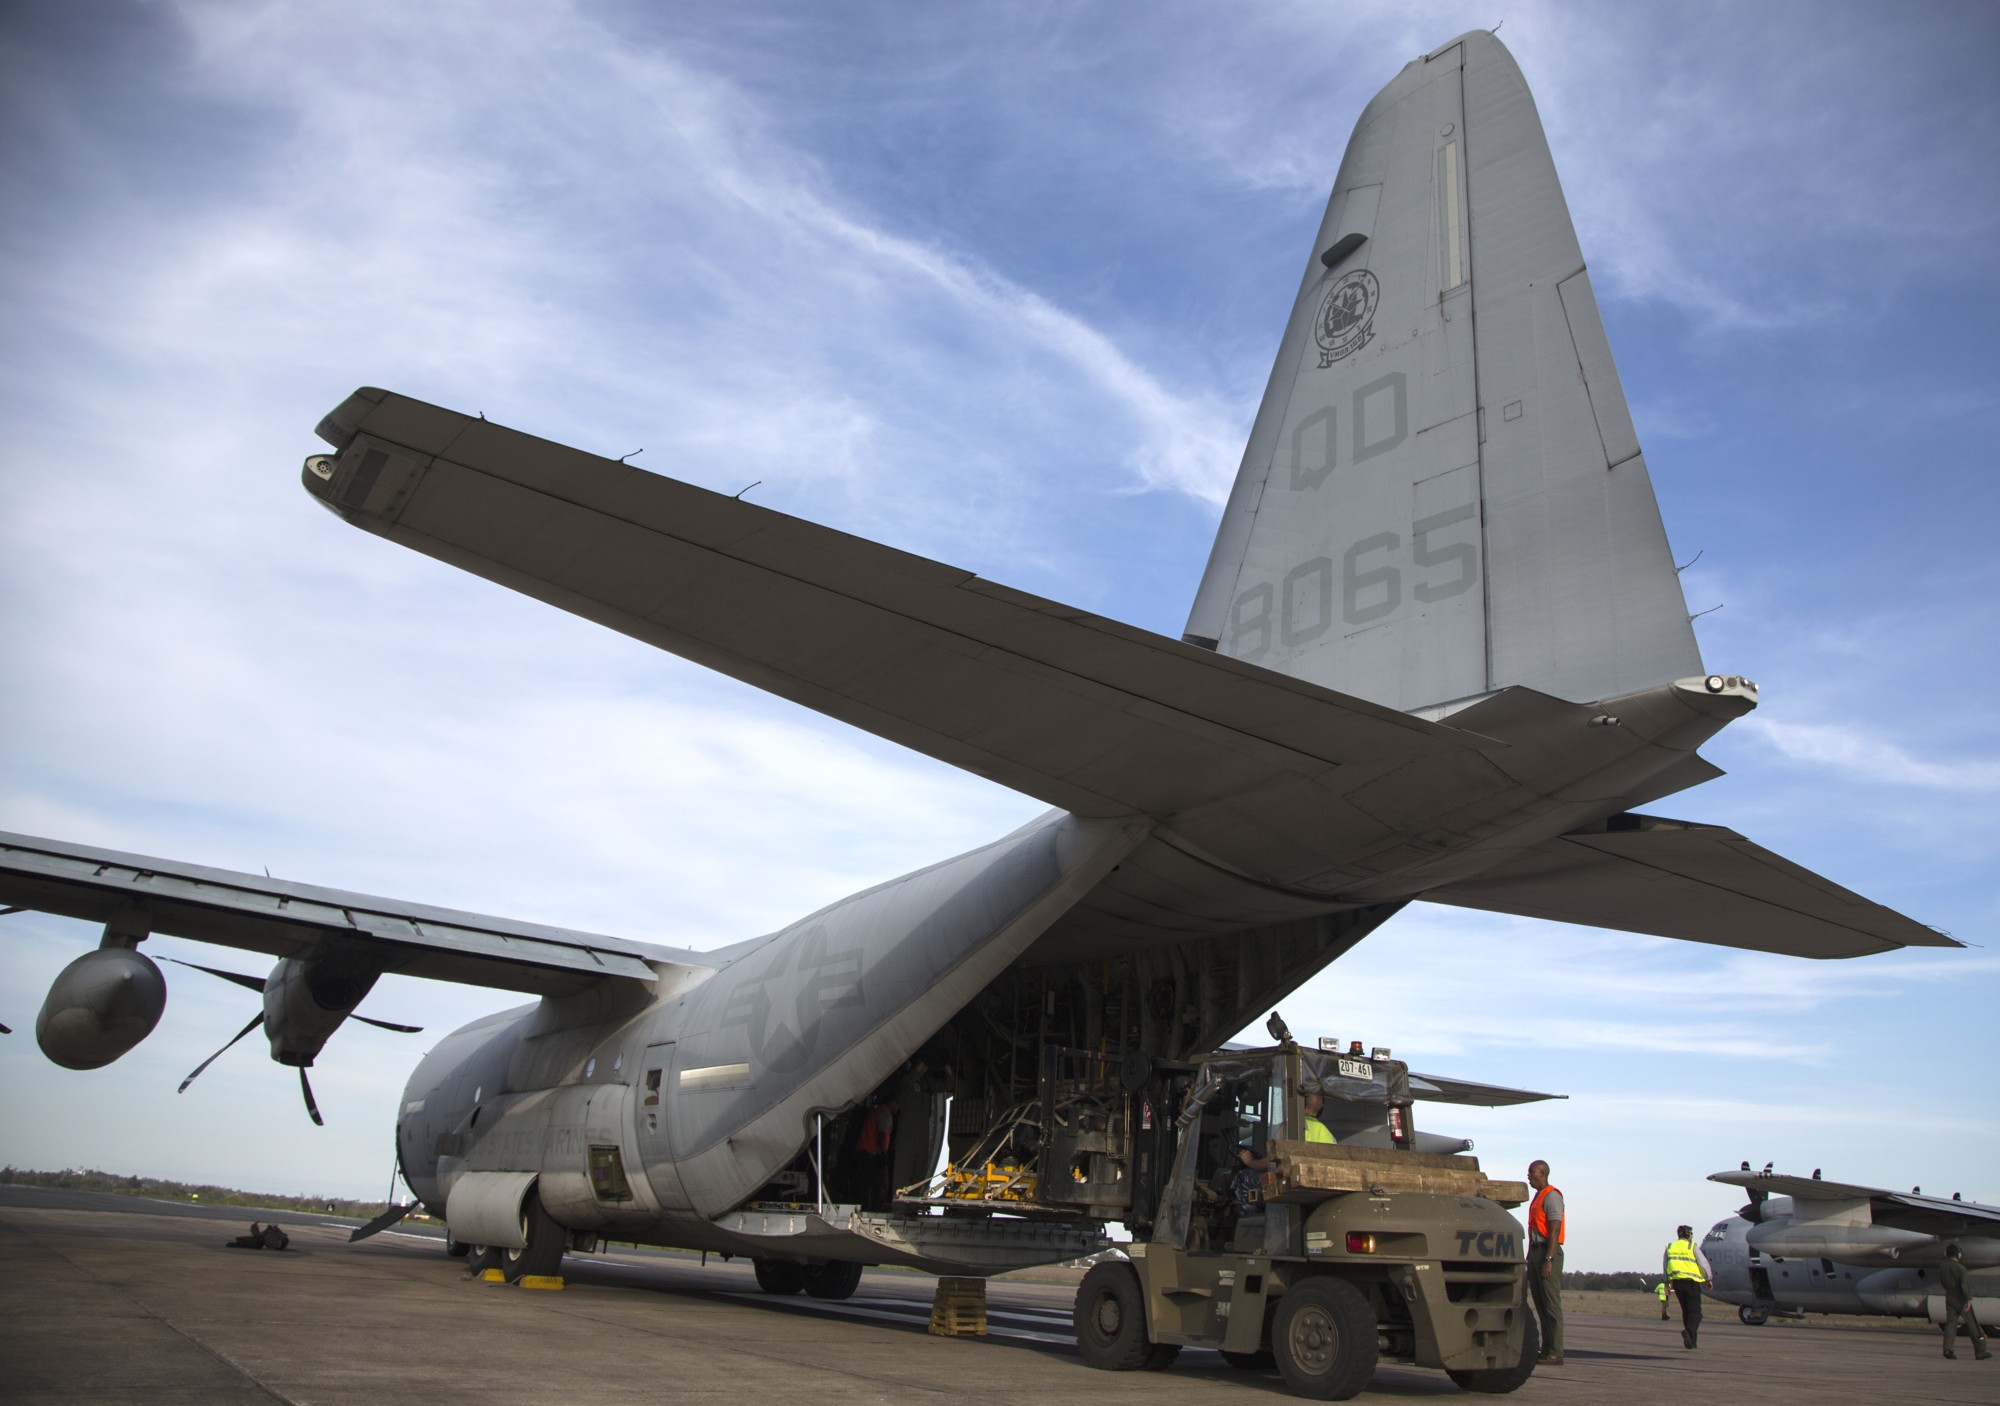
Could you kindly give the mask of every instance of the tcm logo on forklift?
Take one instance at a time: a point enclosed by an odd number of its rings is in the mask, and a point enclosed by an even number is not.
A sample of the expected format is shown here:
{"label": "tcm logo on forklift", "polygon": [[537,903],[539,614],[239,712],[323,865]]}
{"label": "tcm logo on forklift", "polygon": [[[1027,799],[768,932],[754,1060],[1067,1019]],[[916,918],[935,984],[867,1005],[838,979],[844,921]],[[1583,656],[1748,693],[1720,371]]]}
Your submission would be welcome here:
{"label": "tcm logo on forklift", "polygon": [[1517,1235],[1508,1232],[1459,1230],[1457,1234],[1459,1255],[1463,1257],[1475,1252],[1482,1257],[1499,1257],[1513,1259],[1520,1258]]}

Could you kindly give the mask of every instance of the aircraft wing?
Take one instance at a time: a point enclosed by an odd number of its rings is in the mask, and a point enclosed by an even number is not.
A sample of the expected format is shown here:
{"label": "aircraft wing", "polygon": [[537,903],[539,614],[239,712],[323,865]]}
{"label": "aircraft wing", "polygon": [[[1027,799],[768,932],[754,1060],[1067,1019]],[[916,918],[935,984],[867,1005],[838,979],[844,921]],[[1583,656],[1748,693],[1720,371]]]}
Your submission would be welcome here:
{"label": "aircraft wing", "polygon": [[1422,1101],[1485,1107],[1501,1107],[1554,1099],[1567,1099],[1569,1096],[1490,1085],[1456,1078],[1411,1072],[1408,1077],[1411,1093]]}
{"label": "aircraft wing", "polygon": [[351,524],[1082,816],[1167,815],[1280,775],[1338,791],[1328,773],[1357,759],[1375,767],[1496,746],[1488,740],[985,581],[969,573],[665,477],[384,391],[361,389],[326,419],[318,432],[343,452],[308,462],[306,489]]}
{"label": "aircraft wing", "polygon": [[1942,1236],[1975,1233],[1991,1234],[2000,1228],[2000,1208],[1966,1201],[1821,1180],[1815,1177],[1737,1171],[1712,1174],[1709,1180],[1806,1201],[1869,1201],[1873,1224]]}
{"label": "aircraft wing", "polygon": [[1882,1189],[1827,1181],[1814,1177],[1738,1171],[1712,1174],[1707,1179],[1720,1183],[1737,1185],[1748,1189],[1809,1200],[1848,1200],[1867,1199],[1894,1194]]}
{"label": "aircraft wing", "polygon": [[1476,877],[1427,891],[1425,900],[1499,912],[1797,956],[1850,957],[1910,946],[1956,947],[1963,944],[1838,885],[1755,844],[1726,827],[1628,814],[1613,817],[1604,830],[1562,836],[1531,848],[1511,862]]}
{"label": "aircraft wing", "polygon": [[570,993],[607,977],[653,982],[654,962],[706,968],[716,963],[698,953],[183,863],[0,832],[0,903],[99,922],[137,911],[146,930],[280,957],[303,956],[327,936],[379,948],[388,972],[542,995]]}

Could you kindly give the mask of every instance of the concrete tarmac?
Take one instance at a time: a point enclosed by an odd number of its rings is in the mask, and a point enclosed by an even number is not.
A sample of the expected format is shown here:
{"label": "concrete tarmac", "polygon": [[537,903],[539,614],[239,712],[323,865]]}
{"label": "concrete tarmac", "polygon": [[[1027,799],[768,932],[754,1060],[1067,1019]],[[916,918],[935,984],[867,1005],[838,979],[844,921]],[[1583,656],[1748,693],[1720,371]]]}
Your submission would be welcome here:
{"label": "concrete tarmac", "polygon": [[[1070,1286],[998,1279],[989,1287],[989,1338],[944,1339],[926,1333],[934,1280],[922,1275],[870,1270],[855,1298],[839,1304],[759,1294],[748,1265],[632,1250],[566,1259],[567,1289],[542,1292],[470,1281],[430,1234],[392,1232],[349,1246],[345,1221],[280,1213],[294,1248],[282,1253],[225,1249],[225,1240],[269,1213],[201,1208],[8,1187],[0,1198],[0,1401],[19,1402],[289,1404],[651,1402],[703,1399],[745,1403],[914,1402],[977,1398],[1014,1403],[1253,1403],[1290,1399],[1275,1370],[1233,1371],[1215,1353],[1189,1350],[1166,1372],[1100,1373],[1082,1366],[1069,1331]],[[1570,1316],[1568,1366],[1538,1371],[1514,1402],[1684,1406],[1690,1401],[1760,1403],[2000,1403],[2000,1362],[1943,1361],[1935,1328],[1915,1323],[1878,1328],[1748,1329],[1723,1309],[1705,1326],[1698,1351],[1681,1349],[1676,1322],[1588,1313]],[[1360,1401],[1469,1399],[1439,1373],[1385,1364]]]}

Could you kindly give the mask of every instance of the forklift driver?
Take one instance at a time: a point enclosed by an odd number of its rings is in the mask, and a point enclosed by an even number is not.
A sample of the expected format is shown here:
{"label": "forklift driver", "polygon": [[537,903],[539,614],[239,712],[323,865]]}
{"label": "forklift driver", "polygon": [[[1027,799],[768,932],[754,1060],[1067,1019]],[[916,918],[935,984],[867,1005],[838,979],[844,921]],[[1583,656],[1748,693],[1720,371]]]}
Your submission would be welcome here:
{"label": "forklift driver", "polygon": [[[1250,1214],[1261,1209],[1261,1174],[1274,1166],[1274,1159],[1268,1155],[1260,1155],[1252,1143],[1244,1142],[1236,1145],[1237,1166],[1232,1177],[1232,1187],[1240,1214]],[[1307,1076],[1299,1085],[1302,1098],[1304,1140],[1308,1143],[1335,1145],[1337,1140],[1320,1117],[1325,1102],[1321,1083],[1316,1079]]]}
{"label": "forklift driver", "polygon": [[1275,1166],[1267,1148],[1260,1151],[1255,1138],[1262,1122],[1261,1089],[1246,1087],[1237,1090],[1235,1119],[1240,1140],[1233,1142],[1235,1166],[1230,1169],[1229,1187],[1239,1219],[1260,1213],[1263,1208],[1262,1174]]}
{"label": "forklift driver", "polygon": [[1231,1175],[1231,1188],[1239,1216],[1258,1214],[1263,1208],[1262,1175],[1275,1164],[1270,1156],[1259,1156],[1251,1143],[1237,1144],[1236,1152],[1239,1165]]}

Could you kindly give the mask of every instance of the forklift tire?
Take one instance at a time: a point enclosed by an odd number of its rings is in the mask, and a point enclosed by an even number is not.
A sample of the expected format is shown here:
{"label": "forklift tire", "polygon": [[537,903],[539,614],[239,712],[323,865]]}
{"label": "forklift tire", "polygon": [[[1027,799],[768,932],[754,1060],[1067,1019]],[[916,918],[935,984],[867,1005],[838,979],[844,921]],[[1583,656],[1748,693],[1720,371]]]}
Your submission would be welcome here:
{"label": "forklift tire", "polygon": [[757,1284],[762,1291],[776,1295],[797,1295],[806,1285],[806,1267],[796,1262],[756,1257],[752,1262]]}
{"label": "forklift tire", "polygon": [[1524,1310],[1526,1314],[1522,1343],[1522,1358],[1515,1367],[1506,1369],[1447,1370],[1447,1374],[1455,1384],[1467,1391],[1485,1394],[1506,1394],[1514,1391],[1526,1383],[1533,1373],[1541,1348],[1538,1320],[1534,1312]]}
{"label": "forklift tire", "polygon": [[1307,1278],[1288,1287],[1279,1302],[1271,1336],[1277,1367],[1293,1394],[1316,1400],[1349,1400],[1367,1387],[1378,1359],[1378,1333],[1375,1315],[1362,1291],[1344,1280],[1324,1275]]}
{"label": "forklift tire", "polygon": [[1144,1295],[1137,1275],[1128,1262],[1108,1261],[1090,1268],[1079,1287],[1072,1319],[1080,1355],[1087,1366],[1103,1370],[1157,1370],[1168,1366],[1179,1353],[1178,1345],[1154,1344],[1148,1335]]}

